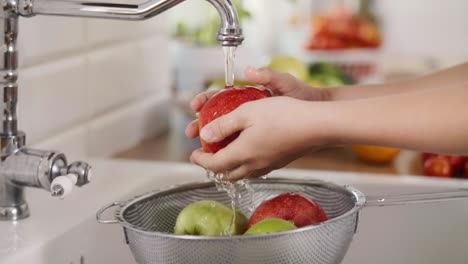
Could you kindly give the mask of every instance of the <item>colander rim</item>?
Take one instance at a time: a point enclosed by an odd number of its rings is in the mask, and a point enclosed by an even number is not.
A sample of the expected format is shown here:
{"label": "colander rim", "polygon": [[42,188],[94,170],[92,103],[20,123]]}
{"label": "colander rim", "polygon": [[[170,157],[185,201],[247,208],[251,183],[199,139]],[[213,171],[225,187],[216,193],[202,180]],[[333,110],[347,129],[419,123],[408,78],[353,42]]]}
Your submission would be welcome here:
{"label": "colander rim", "polygon": [[169,194],[179,192],[185,189],[191,189],[203,187],[206,188],[214,186],[214,182],[210,181],[204,181],[190,182],[182,184],[174,185],[158,190],[151,191],[135,197],[126,201],[115,213],[115,217],[123,227],[141,234],[152,236],[156,236],[173,239],[190,240],[214,240],[216,241],[237,239],[241,240],[248,239],[252,239],[262,237],[274,237],[309,231],[327,225],[337,222],[360,211],[366,204],[366,196],[358,189],[349,185],[339,185],[335,183],[317,179],[311,179],[305,178],[301,179],[280,177],[274,177],[274,178],[250,180],[252,184],[261,183],[273,183],[320,185],[349,194],[355,200],[354,207],[343,214],[339,216],[316,225],[312,225],[291,230],[266,234],[251,235],[221,236],[212,236],[178,235],[169,233],[143,230],[128,222],[123,216],[126,210],[131,206],[141,201],[158,194]]}

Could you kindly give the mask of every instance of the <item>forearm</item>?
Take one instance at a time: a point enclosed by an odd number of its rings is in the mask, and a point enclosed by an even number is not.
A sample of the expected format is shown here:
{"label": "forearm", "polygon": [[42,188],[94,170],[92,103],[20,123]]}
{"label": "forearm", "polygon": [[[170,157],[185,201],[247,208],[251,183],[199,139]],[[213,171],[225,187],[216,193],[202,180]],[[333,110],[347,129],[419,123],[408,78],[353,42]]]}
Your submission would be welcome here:
{"label": "forearm", "polygon": [[[375,145],[434,152],[439,153],[447,153],[468,155],[468,85],[453,87],[449,92],[442,89],[424,90],[411,93],[405,93],[381,97],[339,102],[332,102],[310,103],[311,109],[307,112],[308,119],[313,120],[320,116],[321,121],[320,128],[328,132],[326,141],[333,145],[353,145],[358,144]],[[317,127],[317,123],[309,125]]]}
{"label": "forearm", "polygon": [[468,83],[468,62],[442,71],[414,79],[391,83],[372,85],[360,85],[343,87],[329,88],[324,88],[321,90],[322,100],[327,101],[334,101],[351,100],[375,97],[424,90],[453,87]]}

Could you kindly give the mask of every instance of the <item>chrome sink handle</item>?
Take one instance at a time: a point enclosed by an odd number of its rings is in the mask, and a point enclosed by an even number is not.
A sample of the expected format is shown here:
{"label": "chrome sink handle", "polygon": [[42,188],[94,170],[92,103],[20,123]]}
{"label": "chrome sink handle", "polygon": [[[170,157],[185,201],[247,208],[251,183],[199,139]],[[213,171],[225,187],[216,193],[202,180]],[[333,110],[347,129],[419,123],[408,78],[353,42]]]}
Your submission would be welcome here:
{"label": "chrome sink handle", "polygon": [[[24,187],[31,187],[43,189],[47,191],[51,191],[53,195],[63,197],[63,193],[58,189],[54,192],[51,187],[53,182],[58,178],[68,175],[76,175],[76,186],[80,187],[90,182],[91,174],[91,168],[86,162],[76,162],[68,164],[66,157],[63,153],[22,148],[14,154],[0,162],[0,220],[19,220],[29,216],[29,209],[24,196]],[[64,192],[68,190],[61,190]]]}
{"label": "chrome sink handle", "polygon": [[57,197],[63,198],[71,192],[74,186],[80,187],[90,182],[92,175],[91,170],[91,166],[85,162],[79,161],[71,164],[65,167],[62,167],[60,171],[62,175],[55,177],[51,183],[50,189],[52,196]]}

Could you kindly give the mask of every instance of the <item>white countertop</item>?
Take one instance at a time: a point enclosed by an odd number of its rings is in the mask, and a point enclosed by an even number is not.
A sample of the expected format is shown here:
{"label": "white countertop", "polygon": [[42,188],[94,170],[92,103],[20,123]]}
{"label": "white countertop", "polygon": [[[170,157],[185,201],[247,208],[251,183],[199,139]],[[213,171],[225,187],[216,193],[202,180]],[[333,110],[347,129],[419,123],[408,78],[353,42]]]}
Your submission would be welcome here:
{"label": "white countertop", "polygon": [[[94,225],[94,215],[103,205],[152,190],[192,181],[205,181],[205,170],[186,163],[146,162],[122,160],[106,160],[96,159],[88,161],[94,168],[92,183],[76,190],[64,200],[53,199],[45,190],[27,189],[26,198],[29,203],[31,214],[30,218],[16,222],[0,222],[0,263],[45,263],[49,264],[62,263],[76,263],[72,261],[63,262],[67,252],[77,252],[84,248],[68,248],[62,243],[63,248],[57,249],[45,247],[67,232],[83,233],[75,228],[88,221]],[[358,263],[357,261],[368,263],[380,258],[379,263],[422,263],[439,263],[433,253],[446,259],[448,254],[454,261],[444,261],[450,263],[459,263],[463,259],[468,259],[468,252],[465,252],[468,244],[468,228],[455,228],[466,224],[468,219],[468,201],[456,201],[431,205],[378,208],[365,208],[362,213],[359,230],[343,263]],[[367,194],[426,192],[434,190],[449,190],[468,186],[467,182],[462,181],[431,179],[411,176],[394,177],[320,171],[288,170],[275,171],[271,176],[302,178],[316,178],[343,184],[353,185]],[[134,263],[121,237],[121,229],[116,225],[111,227],[100,225],[96,227],[110,235],[109,240],[117,238],[119,245],[116,251],[122,251],[123,257],[119,257],[119,263]],[[111,263],[106,257],[110,257],[112,253],[101,252],[100,261]],[[106,243],[106,238],[82,240],[89,246],[100,239]],[[421,235],[412,241],[410,237],[404,237],[404,232]],[[35,252],[41,255],[41,259],[31,260],[27,256],[36,256]],[[440,253],[431,249],[440,243]],[[101,244],[93,244],[97,251]],[[60,250],[64,251],[61,257]]]}

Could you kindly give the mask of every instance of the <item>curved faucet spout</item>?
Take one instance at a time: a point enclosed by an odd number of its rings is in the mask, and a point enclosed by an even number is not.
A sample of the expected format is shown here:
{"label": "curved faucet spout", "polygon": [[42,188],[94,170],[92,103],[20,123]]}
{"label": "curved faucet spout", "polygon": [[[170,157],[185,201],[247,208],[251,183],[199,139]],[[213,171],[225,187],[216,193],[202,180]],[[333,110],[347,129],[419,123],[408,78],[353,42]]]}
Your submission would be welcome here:
{"label": "curved faucet spout", "polygon": [[[125,4],[109,3],[86,1],[50,0],[20,0],[18,11],[22,16],[45,15],[70,16],[78,17],[101,18],[127,20],[144,20],[160,14],[185,0],[149,0],[140,4]],[[215,7],[219,14],[221,19],[221,26],[219,30],[217,38],[219,43],[224,46],[237,46],[241,44],[244,38],[242,32],[239,21],[237,11],[231,0],[206,0]]]}

